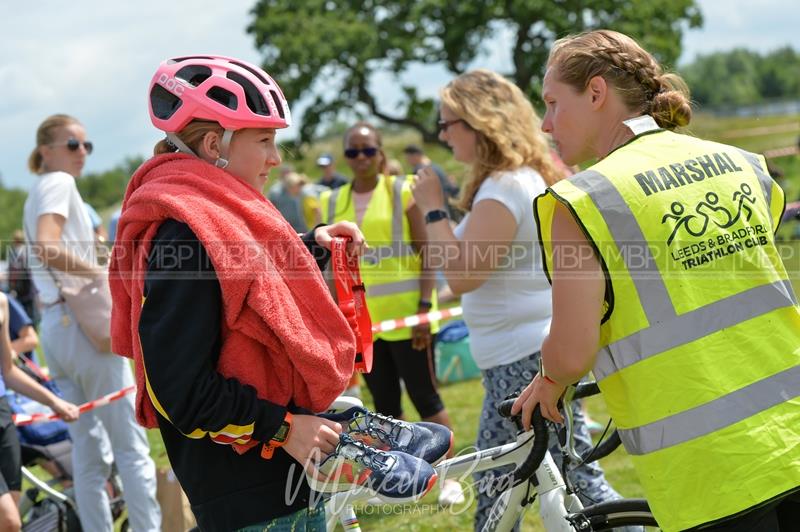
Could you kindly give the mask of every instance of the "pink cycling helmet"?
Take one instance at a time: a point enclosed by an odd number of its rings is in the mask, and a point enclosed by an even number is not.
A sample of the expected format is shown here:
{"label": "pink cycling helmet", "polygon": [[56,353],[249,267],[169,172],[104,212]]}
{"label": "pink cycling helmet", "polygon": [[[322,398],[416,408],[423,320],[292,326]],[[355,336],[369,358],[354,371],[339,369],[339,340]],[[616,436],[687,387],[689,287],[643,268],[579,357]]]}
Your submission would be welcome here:
{"label": "pink cycling helmet", "polygon": [[169,59],[161,63],[150,83],[148,104],[151,120],[155,127],[169,134],[178,132],[194,119],[216,121],[226,130],[233,131],[244,128],[285,128],[291,125],[291,117],[288,105],[280,88],[274,80],[260,68],[241,60],[220,56],[189,56]]}

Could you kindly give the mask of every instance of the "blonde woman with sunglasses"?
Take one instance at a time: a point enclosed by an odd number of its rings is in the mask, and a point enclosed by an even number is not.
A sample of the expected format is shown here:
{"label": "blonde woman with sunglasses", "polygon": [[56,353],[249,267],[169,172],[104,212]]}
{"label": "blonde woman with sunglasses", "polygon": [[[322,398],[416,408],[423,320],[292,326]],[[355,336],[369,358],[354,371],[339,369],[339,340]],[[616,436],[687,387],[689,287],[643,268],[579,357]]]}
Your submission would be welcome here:
{"label": "blonde woman with sunglasses", "polygon": [[[441,265],[451,290],[461,295],[465,322],[469,328],[471,353],[482,373],[485,395],[480,419],[476,447],[484,449],[512,442],[516,431],[513,423],[496,412],[495,404],[527,384],[539,368],[542,342],[549,328],[552,314],[550,288],[536,258],[536,226],[531,209],[532,199],[562,177],[545,138],[539,131],[539,118],[522,91],[497,73],[482,69],[463,74],[441,89],[440,140],[449,144],[455,159],[471,166],[471,174],[466,183],[460,206],[468,213],[454,231],[449,224],[439,179],[431,167],[420,170],[412,191],[416,204],[425,215],[428,238],[443,250],[436,255],[443,258]],[[596,464],[586,464],[568,473],[586,504],[620,497],[606,482],[602,471]],[[494,500],[481,488],[489,485],[487,478],[505,471],[495,470],[474,475],[479,494],[474,529],[482,530]],[[593,445],[578,405],[574,408],[577,447],[585,456]],[[549,441],[554,457],[561,457],[554,431]]]}
{"label": "blonde woman with sunglasses", "polygon": [[[131,368],[123,358],[97,351],[81,330],[74,315],[61,296],[54,277],[68,274],[102,278],[107,278],[107,271],[98,265],[93,227],[75,182],[80,177],[87,157],[94,149],[82,124],[71,116],[60,114],[45,119],[36,132],[36,146],[29,157],[29,169],[38,176],[25,203],[23,223],[27,240],[31,244],[30,267],[42,308],[41,341],[51,373],[67,401],[80,404],[134,384]],[[78,421],[68,426],[73,443],[73,460],[76,497],[82,526],[86,530],[112,530],[112,519],[105,484],[111,470],[111,459],[115,461],[122,478],[131,527],[135,530],[158,531],[162,520],[156,498],[155,467],[150,455],[145,430],[136,423],[133,398],[129,395],[115,403],[82,415]]]}

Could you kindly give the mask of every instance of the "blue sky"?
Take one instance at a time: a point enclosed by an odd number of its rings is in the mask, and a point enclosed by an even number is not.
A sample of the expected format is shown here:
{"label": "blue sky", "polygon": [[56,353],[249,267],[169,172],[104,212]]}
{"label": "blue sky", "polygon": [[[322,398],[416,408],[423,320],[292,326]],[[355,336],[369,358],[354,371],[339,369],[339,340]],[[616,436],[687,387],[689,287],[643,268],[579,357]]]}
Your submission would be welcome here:
{"label": "blue sky", "polygon": [[[146,89],[153,71],[163,58],[192,53],[218,53],[260,63],[260,56],[244,29],[251,19],[249,12],[255,0],[191,0],[119,2],[104,0],[35,0],[6,9],[0,24],[0,88],[0,170],[5,185],[27,188],[32,180],[25,163],[34,143],[36,126],[48,115],[62,111],[76,116],[83,122],[97,150],[87,161],[86,172],[107,170],[129,155],[148,155],[161,134],[151,126],[146,110]],[[705,27],[685,33],[682,64],[700,54],[739,46],[763,52],[789,44],[800,51],[800,8],[795,0],[698,0],[705,17]],[[416,68],[408,75],[423,80],[418,90],[424,95],[433,95],[450,77],[441,67]],[[504,49],[489,46],[489,55],[474,64],[502,70],[510,62]],[[386,90],[380,104],[389,107],[397,96]],[[388,77],[374,80],[380,84],[391,81]],[[296,113],[302,106],[292,105]]]}

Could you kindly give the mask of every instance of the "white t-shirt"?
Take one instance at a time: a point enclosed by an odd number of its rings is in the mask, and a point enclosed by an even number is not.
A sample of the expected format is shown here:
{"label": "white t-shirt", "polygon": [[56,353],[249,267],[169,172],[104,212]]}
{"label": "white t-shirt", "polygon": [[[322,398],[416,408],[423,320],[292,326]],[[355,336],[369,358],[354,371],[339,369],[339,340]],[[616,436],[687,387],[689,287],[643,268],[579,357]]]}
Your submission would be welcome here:
{"label": "white t-shirt", "polygon": [[[517,228],[508,257],[479,288],[462,295],[463,316],[470,333],[470,349],[478,368],[485,369],[511,363],[540,350],[544,337],[548,334],[552,313],[551,288],[542,269],[539,243],[532,205],[533,199],[545,191],[546,185],[540,175],[531,168],[525,167],[516,170],[495,174],[484,181],[476,194],[473,206],[484,200],[496,200],[505,206],[517,221]],[[471,214],[467,214],[454,231],[460,240]]]}
{"label": "white t-shirt", "polygon": [[[40,175],[30,191],[24,206],[23,221],[26,240],[35,239],[38,218],[45,214],[58,214],[66,219],[61,236],[61,240],[69,251],[88,264],[97,264],[95,241],[95,236],[90,218],[78,191],[74,177],[64,172],[58,171]],[[58,290],[52,278],[35,253],[30,253],[30,266],[32,277],[42,303],[51,304],[59,299]],[[54,275],[59,276],[59,270],[51,269]]]}

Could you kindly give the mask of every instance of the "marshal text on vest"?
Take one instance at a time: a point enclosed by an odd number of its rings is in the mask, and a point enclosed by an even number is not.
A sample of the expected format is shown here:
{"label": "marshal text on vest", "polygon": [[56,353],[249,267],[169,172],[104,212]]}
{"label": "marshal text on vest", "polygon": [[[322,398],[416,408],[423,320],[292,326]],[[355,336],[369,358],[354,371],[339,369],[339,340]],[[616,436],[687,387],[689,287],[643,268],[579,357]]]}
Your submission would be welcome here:
{"label": "marshal text on vest", "polygon": [[647,196],[656,193],[687,185],[724,174],[742,170],[727,153],[713,153],[662,166],[635,174],[635,178]]}

